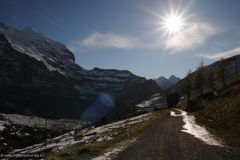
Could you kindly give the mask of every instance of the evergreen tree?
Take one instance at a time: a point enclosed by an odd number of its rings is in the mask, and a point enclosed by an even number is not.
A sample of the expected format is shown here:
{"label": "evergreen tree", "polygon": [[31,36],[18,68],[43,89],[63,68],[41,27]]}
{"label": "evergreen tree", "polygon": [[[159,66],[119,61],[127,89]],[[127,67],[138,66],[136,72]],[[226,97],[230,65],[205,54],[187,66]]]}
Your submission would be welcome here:
{"label": "evergreen tree", "polygon": [[168,107],[172,108],[170,107],[176,107],[176,106],[178,103],[180,99],[180,97],[178,93],[176,92],[172,92],[168,94],[167,97],[167,103]]}

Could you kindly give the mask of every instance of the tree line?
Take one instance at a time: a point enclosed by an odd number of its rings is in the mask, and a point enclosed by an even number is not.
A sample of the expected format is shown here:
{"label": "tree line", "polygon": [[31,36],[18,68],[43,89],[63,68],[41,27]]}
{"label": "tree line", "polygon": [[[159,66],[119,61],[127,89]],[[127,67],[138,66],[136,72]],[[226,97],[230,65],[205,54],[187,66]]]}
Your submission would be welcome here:
{"label": "tree line", "polygon": [[[191,101],[191,97],[193,96],[193,91],[201,98],[203,97],[204,91],[204,86],[212,91],[215,91],[216,89],[216,79],[219,79],[222,86],[225,87],[226,87],[226,76],[227,68],[226,70],[227,65],[226,64],[226,60],[223,58],[222,58],[218,61],[217,65],[217,69],[206,67],[205,66],[202,60],[201,61],[197,68],[195,73],[192,73],[191,70],[189,70],[184,81],[183,82],[181,86],[181,90],[186,96],[188,105],[189,105]],[[235,77],[239,76],[238,75],[238,68],[239,62],[237,56],[234,60],[235,73]]]}

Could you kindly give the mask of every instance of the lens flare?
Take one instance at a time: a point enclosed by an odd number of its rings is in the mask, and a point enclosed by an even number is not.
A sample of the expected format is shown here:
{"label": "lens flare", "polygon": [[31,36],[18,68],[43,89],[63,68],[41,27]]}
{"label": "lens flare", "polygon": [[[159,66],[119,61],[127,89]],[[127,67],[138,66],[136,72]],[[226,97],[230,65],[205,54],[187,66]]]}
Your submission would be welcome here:
{"label": "lens flare", "polygon": [[111,96],[107,94],[103,93],[101,94],[99,94],[94,102],[93,102],[88,106],[86,108],[81,118],[81,121],[86,122],[95,123],[101,121],[114,106],[114,102]]}

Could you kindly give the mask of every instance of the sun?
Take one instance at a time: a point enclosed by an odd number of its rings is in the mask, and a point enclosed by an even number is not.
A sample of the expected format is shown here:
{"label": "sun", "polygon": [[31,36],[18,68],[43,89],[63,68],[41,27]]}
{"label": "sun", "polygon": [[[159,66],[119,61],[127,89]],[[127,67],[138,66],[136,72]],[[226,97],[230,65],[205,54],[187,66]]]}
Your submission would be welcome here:
{"label": "sun", "polygon": [[179,14],[175,13],[172,13],[168,15],[167,16],[162,18],[162,20],[161,25],[163,30],[164,30],[170,35],[176,34],[180,32],[184,28],[185,24],[184,18]]}

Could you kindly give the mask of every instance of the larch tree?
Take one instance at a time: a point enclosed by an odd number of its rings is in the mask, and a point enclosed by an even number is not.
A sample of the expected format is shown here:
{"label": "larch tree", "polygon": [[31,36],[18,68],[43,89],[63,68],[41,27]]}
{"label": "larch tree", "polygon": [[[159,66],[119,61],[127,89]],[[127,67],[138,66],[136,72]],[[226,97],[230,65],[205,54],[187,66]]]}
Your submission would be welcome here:
{"label": "larch tree", "polygon": [[239,63],[237,56],[234,60],[235,66],[235,74],[237,78],[238,75],[238,61]]}
{"label": "larch tree", "polygon": [[226,86],[225,76],[226,72],[226,64],[224,63],[226,63],[224,58],[221,58],[219,62],[219,71],[218,69],[219,76],[220,80],[221,79],[223,87],[224,86]]}
{"label": "larch tree", "polygon": [[188,106],[190,103],[192,92],[192,81],[190,77],[191,73],[191,70],[189,70],[185,79],[183,82],[182,87],[181,85],[182,88],[181,89],[183,93],[187,96],[187,102]]}
{"label": "larch tree", "polygon": [[215,73],[213,69],[209,69],[206,73],[205,77],[206,75],[206,81],[208,88],[212,89],[210,90],[215,90],[214,83],[214,77]]}
{"label": "larch tree", "polygon": [[194,86],[197,91],[198,92],[199,92],[201,98],[203,95],[203,91],[204,75],[204,64],[202,60],[201,61],[196,71],[196,73],[194,81]]}

